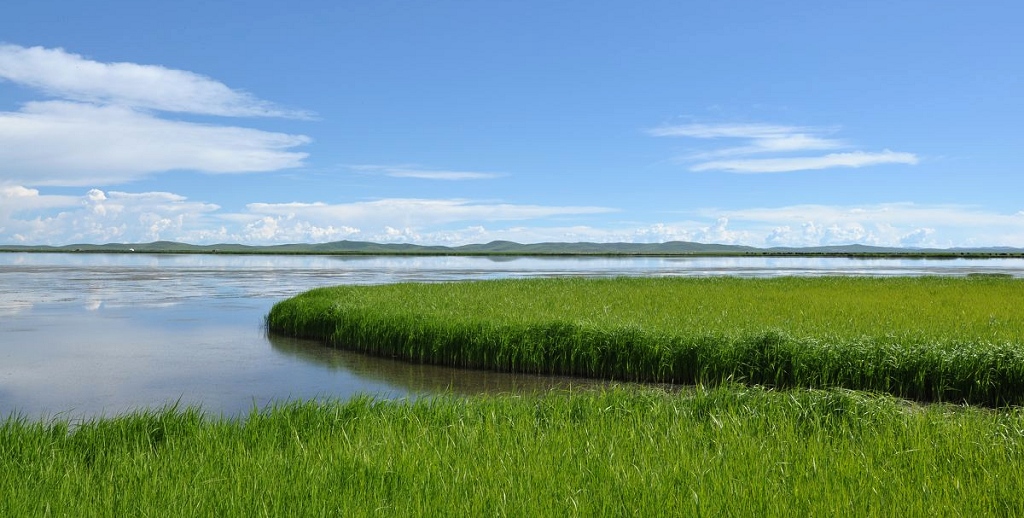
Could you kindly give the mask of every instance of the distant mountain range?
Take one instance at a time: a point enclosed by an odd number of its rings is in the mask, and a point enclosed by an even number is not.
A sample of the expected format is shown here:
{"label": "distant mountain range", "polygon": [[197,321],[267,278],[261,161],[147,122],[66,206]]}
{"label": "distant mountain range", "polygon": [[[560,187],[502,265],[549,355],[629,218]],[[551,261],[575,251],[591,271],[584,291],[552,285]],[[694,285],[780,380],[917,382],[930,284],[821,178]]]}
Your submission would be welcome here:
{"label": "distant mountain range", "polygon": [[802,256],[929,256],[948,257],[969,256],[992,257],[1024,257],[1024,248],[1007,247],[928,249],[849,245],[814,247],[778,247],[768,248],[675,241],[660,243],[592,243],[588,242],[566,243],[559,242],[526,244],[504,241],[450,247],[346,241],[312,244],[290,244],[267,246],[252,246],[237,244],[196,245],[167,241],[157,241],[150,243],[75,244],[60,246],[40,246],[0,245],[0,252],[161,253],[286,254],[387,255],[591,255],[662,256],[692,255],[703,256],[749,256],[753,255]]}

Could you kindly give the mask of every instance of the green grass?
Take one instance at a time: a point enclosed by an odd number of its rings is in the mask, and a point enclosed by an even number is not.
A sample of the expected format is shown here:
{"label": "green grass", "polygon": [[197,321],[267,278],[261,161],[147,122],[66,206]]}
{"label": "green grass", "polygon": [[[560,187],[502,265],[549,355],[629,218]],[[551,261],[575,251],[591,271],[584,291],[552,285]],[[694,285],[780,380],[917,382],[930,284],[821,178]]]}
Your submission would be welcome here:
{"label": "green grass", "polygon": [[[173,407],[75,423],[10,418],[0,423],[0,516],[334,516],[1024,516],[1024,407],[1016,406],[1024,395],[1022,281],[978,277],[873,279],[565,279],[344,287],[316,290],[276,305],[267,318],[268,329],[383,355],[462,366],[648,380],[709,382],[674,391],[638,386],[553,393],[388,401],[359,397],[347,402],[293,402],[231,420]],[[843,386],[935,400],[966,401],[1004,407],[998,409],[910,402]],[[832,389],[769,389],[755,384]]]}
{"label": "green grass", "polygon": [[0,516],[175,516],[418,515],[441,516],[836,516],[1020,516],[1024,511],[1024,416],[1019,409],[997,411],[941,405],[910,406],[898,400],[839,389],[776,391],[730,385],[673,392],[638,388],[522,396],[440,397],[409,402],[360,398],[344,403],[292,403],[249,415],[245,421],[207,419],[194,410],[158,410],[87,422],[71,428],[65,420],[41,424],[13,418],[0,426]]}
{"label": "green grass", "polygon": [[733,278],[669,279],[639,278],[595,279],[572,278],[368,286],[344,286],[314,290],[275,305],[266,320],[273,333],[324,340],[334,346],[420,362],[508,371],[575,375],[611,379],[685,383],[716,383],[729,380],[780,387],[841,387],[882,392],[928,401],[952,401],[997,406],[1024,402],[1024,280],[982,276],[966,278],[853,278],[849,277],[750,279]]}

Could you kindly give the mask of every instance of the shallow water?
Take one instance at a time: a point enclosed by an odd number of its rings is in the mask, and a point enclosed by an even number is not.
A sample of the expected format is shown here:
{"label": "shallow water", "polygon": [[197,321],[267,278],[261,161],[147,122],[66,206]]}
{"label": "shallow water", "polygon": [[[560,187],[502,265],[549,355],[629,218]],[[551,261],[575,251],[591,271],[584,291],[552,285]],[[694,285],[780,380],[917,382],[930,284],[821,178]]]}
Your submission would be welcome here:
{"label": "shallow water", "polygon": [[0,417],[14,412],[32,419],[64,415],[75,418],[118,414],[128,410],[173,404],[198,405],[211,414],[235,415],[279,401],[320,397],[344,399],[363,392],[385,397],[405,397],[447,391],[465,393],[543,390],[585,383],[578,380],[458,370],[396,362],[328,348],[313,342],[266,336],[262,320],[274,302],[314,287],[328,285],[574,275],[587,276],[644,275],[648,276],[911,275],[966,275],[970,273],[1000,273],[1024,278],[1024,259],[940,260],[812,258],[576,258],[383,257],[0,253]]}

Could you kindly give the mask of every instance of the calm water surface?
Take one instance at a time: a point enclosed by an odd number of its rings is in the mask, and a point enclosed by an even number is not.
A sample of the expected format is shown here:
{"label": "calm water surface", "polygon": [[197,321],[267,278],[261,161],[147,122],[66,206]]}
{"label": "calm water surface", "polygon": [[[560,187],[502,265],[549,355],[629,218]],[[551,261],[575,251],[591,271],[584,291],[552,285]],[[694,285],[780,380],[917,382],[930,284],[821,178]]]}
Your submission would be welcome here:
{"label": "calm water surface", "polygon": [[238,415],[277,401],[322,397],[344,399],[361,392],[386,397],[405,397],[447,391],[465,393],[542,390],[579,384],[579,380],[496,374],[408,364],[332,349],[312,342],[266,336],[262,322],[272,303],[314,287],[329,285],[573,275],[582,276],[643,275],[647,276],[914,275],[965,275],[971,273],[1003,273],[1024,278],[1024,259],[936,260],[813,258],[494,258],[471,257],[375,257],[0,253],[0,417],[15,412],[28,418],[47,418],[58,415],[85,418],[171,404],[198,405],[211,414]]}

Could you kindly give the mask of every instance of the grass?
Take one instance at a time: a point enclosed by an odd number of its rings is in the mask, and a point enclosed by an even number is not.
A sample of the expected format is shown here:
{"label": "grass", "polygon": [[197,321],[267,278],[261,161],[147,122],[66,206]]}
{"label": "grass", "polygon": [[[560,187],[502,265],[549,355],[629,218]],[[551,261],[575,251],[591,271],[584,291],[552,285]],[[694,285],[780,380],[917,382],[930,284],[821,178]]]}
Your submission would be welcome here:
{"label": "grass", "polygon": [[343,286],[313,290],[275,305],[267,318],[267,328],[274,333],[323,340],[335,346],[419,362],[507,371],[576,375],[609,379],[685,383],[715,383],[734,381],[778,387],[840,387],[881,392],[927,401],[950,401],[996,406],[1024,404],[1024,281],[990,276],[969,277],[869,278],[840,277],[757,279],[727,278],[628,278],[606,279],[562,278],[426,284],[412,283],[372,286]]}
{"label": "grass", "polygon": [[[284,403],[235,420],[207,416],[197,409],[172,407],[77,423],[60,420],[37,422],[14,416],[0,423],[0,516],[204,515],[501,516],[832,516],[1024,516],[1024,407],[1016,406],[1024,395],[1022,281],[993,277],[968,278],[562,279],[344,287],[316,290],[276,305],[267,318],[268,329],[383,355],[454,365],[657,381],[708,382],[676,391],[633,385],[579,391],[390,401],[361,397],[346,401]],[[1001,409],[912,402],[842,386],[934,400],[980,402]]]}
{"label": "grass", "polygon": [[72,427],[65,420],[39,424],[14,417],[0,424],[0,516],[202,515],[206,516],[303,515],[557,516],[574,515],[652,516],[993,515],[1011,516],[1024,514],[1024,413],[1017,409],[999,411],[941,405],[912,406],[895,399],[838,389],[773,391],[730,384],[675,392],[638,388],[518,396],[438,397],[408,402],[359,398],[346,402],[286,404],[251,414],[244,422],[205,418],[197,410],[171,408],[91,421]]}

